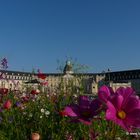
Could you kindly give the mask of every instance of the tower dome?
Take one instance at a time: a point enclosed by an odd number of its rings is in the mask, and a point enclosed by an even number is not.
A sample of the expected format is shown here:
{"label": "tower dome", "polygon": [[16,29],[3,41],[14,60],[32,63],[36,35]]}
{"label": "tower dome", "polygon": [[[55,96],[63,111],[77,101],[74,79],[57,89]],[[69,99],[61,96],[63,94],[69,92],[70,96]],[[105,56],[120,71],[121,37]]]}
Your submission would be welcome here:
{"label": "tower dome", "polygon": [[73,73],[72,66],[72,65],[70,61],[66,61],[66,64],[63,71],[65,75],[66,74],[72,74]]}

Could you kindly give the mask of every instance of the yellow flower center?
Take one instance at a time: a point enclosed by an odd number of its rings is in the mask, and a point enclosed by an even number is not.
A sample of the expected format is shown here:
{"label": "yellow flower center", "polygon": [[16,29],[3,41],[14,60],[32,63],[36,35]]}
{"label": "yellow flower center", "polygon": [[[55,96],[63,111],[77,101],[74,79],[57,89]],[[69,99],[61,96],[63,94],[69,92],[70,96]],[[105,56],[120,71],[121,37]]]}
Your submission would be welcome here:
{"label": "yellow flower center", "polygon": [[126,117],[126,113],[123,111],[119,111],[118,114],[117,114],[120,119],[125,119]]}

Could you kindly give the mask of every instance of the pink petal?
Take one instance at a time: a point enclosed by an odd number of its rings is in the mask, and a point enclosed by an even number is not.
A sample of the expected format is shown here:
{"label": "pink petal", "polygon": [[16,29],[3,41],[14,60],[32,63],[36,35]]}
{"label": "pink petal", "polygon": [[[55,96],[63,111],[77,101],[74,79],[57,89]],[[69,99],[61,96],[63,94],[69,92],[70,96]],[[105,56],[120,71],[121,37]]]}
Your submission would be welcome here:
{"label": "pink petal", "polygon": [[132,119],[135,120],[140,118],[140,108],[136,109],[138,108],[131,110],[128,114],[127,112],[127,117],[128,119]]}
{"label": "pink petal", "polygon": [[131,130],[130,126],[123,120],[117,118],[115,121],[115,123],[122,127],[123,129],[130,132]]}
{"label": "pink petal", "polygon": [[135,90],[133,88],[129,87],[128,86],[125,90],[125,93],[127,93],[127,95],[130,95],[128,96],[133,95],[135,94]]}
{"label": "pink petal", "polygon": [[117,89],[116,92],[119,96],[120,95],[124,96],[125,94],[125,88],[123,87],[121,87]]}
{"label": "pink petal", "polygon": [[107,102],[108,98],[109,97],[111,93],[110,94],[110,89],[106,86],[102,86],[99,90],[98,94],[99,100],[100,98],[103,102]]}
{"label": "pink petal", "polygon": [[73,117],[77,117],[77,115],[73,110],[71,107],[65,107],[64,111],[66,115]]}
{"label": "pink petal", "polygon": [[125,119],[124,120],[126,124],[127,122],[127,124],[132,126],[132,124],[136,121],[134,119],[128,118],[127,115]]}
{"label": "pink petal", "polygon": [[135,127],[139,125],[140,127],[140,121],[137,120],[133,118],[133,119],[128,117],[124,120],[125,124],[127,124],[129,126],[135,126]]}
{"label": "pink petal", "polygon": [[124,98],[123,105],[127,104],[127,102],[130,96],[134,94],[136,92],[132,89],[134,88],[129,87],[125,88],[123,87],[119,87],[121,88],[118,88],[116,92],[118,95],[122,95]]}
{"label": "pink petal", "polygon": [[140,100],[133,96],[129,97],[129,98],[126,105],[123,105],[123,107],[126,113],[127,112],[128,113],[129,112],[137,108],[137,109],[140,108]]}
{"label": "pink petal", "polygon": [[133,124],[134,127],[140,128],[140,118],[139,120],[135,120],[135,122]]}
{"label": "pink petal", "polygon": [[114,95],[113,98],[110,99],[110,100],[116,109],[117,110],[121,110],[121,107],[124,99],[123,96],[119,95]]}
{"label": "pink petal", "polygon": [[116,117],[116,110],[113,104],[109,101],[107,103],[108,110],[107,108],[106,115],[106,119],[109,120],[114,120]]}
{"label": "pink petal", "polygon": [[128,125],[130,129],[131,127],[130,131],[131,130],[134,128],[140,128],[140,119],[137,120],[133,118],[133,119],[127,117],[124,121],[126,125],[127,123],[127,127]]}

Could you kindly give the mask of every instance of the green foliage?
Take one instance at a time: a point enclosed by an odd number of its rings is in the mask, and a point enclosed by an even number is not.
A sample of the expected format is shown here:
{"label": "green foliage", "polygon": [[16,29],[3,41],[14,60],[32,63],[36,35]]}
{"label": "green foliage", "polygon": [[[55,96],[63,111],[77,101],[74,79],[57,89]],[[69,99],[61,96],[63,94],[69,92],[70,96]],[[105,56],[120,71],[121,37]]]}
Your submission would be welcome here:
{"label": "green foliage", "polygon": [[8,140],[7,136],[6,138],[6,133],[2,131],[0,131],[0,140]]}

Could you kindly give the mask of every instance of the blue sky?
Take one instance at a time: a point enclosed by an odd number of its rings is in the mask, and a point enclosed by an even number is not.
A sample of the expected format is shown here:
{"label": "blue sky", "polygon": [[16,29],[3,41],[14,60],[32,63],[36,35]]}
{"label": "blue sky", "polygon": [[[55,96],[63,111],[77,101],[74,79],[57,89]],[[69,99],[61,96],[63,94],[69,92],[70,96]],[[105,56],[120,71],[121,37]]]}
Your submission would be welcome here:
{"label": "blue sky", "polygon": [[38,69],[39,68],[45,72],[56,72],[57,63],[57,59],[65,61],[66,56],[76,58],[78,63],[85,64],[91,67],[89,72],[100,72],[109,68],[113,71],[131,69],[136,69],[140,68],[140,7],[140,0],[131,1],[133,0],[11,0],[0,0],[0,57],[7,57],[9,62],[9,70],[30,71],[34,68]]}

